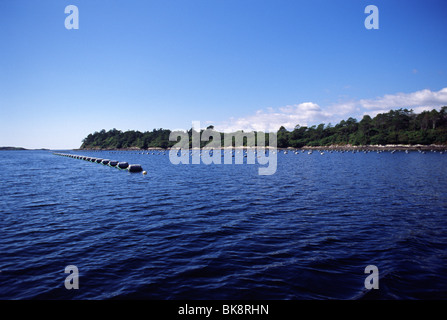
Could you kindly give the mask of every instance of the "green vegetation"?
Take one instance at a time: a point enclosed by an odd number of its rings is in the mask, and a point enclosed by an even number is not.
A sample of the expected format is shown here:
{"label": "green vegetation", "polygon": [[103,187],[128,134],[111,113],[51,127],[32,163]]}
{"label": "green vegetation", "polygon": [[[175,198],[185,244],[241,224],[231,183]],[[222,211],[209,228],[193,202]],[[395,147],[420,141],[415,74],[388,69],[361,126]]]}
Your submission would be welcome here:
{"label": "green vegetation", "polygon": [[[411,110],[406,109],[392,110],[387,113],[379,114],[375,118],[365,115],[361,121],[351,118],[340,121],[336,126],[321,124],[308,127],[298,125],[290,132],[282,126],[277,133],[277,147],[282,148],[292,147],[297,148],[308,146],[351,145],[376,145],[399,144],[412,145],[419,144],[423,145],[436,144],[447,145],[447,105],[439,110],[425,111],[417,115]],[[83,141],[81,149],[115,149],[136,148],[140,149],[155,148],[166,148],[171,147],[178,142],[169,141],[170,129],[160,129],[146,132],[132,131],[124,132],[114,129],[109,131],[102,130],[88,135]],[[191,146],[192,129],[188,131]],[[221,144],[223,147],[223,133],[219,133],[221,137]],[[202,147],[209,142],[201,142]],[[265,142],[268,146],[268,137]],[[207,129],[213,129],[212,125]],[[243,134],[242,130],[239,134]]]}
{"label": "green vegetation", "polygon": [[[165,149],[171,147],[177,143],[177,141],[169,141],[169,136],[172,130],[165,129],[161,129],[145,132],[144,133],[137,131],[128,131],[124,132],[114,129],[107,131],[103,130],[90,134],[84,139],[80,149],[137,149],[160,148]],[[244,131],[240,131],[235,133],[232,139],[233,146],[236,144],[236,137],[240,136],[245,146],[247,143],[247,137],[244,137]],[[215,132],[220,136],[220,146],[224,146],[224,133]],[[187,132],[189,137],[189,147],[192,147],[192,128]],[[209,141],[200,141],[200,147],[203,147],[213,140],[211,137]],[[268,145],[269,139],[267,134],[265,134],[265,144]],[[257,143],[257,136],[254,134],[254,143]],[[210,126],[206,129],[213,130],[214,126]],[[201,130],[202,133],[205,130]]]}
{"label": "green vegetation", "polygon": [[12,151],[23,150],[27,150],[27,149],[20,147],[0,147],[0,151]]}
{"label": "green vegetation", "polygon": [[124,132],[116,129],[110,130],[106,132],[104,129],[100,131],[90,134],[83,140],[83,144],[81,145],[81,149],[118,149],[135,148],[144,149],[157,147],[164,148],[172,146],[176,142],[169,142],[169,135],[171,131],[166,129],[160,129],[146,132],[134,131],[133,130]]}

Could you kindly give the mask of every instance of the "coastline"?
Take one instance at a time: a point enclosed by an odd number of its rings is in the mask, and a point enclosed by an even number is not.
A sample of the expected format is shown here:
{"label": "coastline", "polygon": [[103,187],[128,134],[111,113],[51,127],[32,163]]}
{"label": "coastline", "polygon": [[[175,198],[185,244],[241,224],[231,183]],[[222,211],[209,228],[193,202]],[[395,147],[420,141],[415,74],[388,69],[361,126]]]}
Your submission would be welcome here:
{"label": "coastline", "polygon": [[30,149],[19,147],[0,147],[0,151],[50,151],[50,149],[43,148],[35,149]]}
{"label": "coastline", "polygon": [[[276,147],[277,150],[321,150],[344,151],[416,151],[447,151],[447,145],[401,145],[397,144],[395,145],[340,145],[318,146],[304,146],[300,148],[289,147],[283,148]],[[132,147],[130,148],[122,148],[118,149],[110,148],[92,148],[72,149],[75,151],[167,151],[173,148],[167,148],[155,147],[143,149],[141,148]],[[211,149],[220,150],[243,149],[256,149],[256,147],[222,147],[214,148],[205,146],[201,148],[207,150]],[[273,149],[273,147],[266,146],[265,149]],[[192,150],[199,150],[199,148],[189,148]]]}

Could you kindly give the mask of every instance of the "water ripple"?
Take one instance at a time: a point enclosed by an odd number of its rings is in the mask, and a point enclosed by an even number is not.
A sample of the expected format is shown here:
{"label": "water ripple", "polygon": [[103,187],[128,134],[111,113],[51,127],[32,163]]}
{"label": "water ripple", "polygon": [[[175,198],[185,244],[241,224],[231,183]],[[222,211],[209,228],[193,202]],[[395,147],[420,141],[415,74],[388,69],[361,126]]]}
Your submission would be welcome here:
{"label": "water ripple", "polygon": [[[132,174],[97,164],[56,156],[44,151],[16,152],[0,152],[1,163],[18,170],[1,170],[0,245],[0,299],[128,299],[135,298],[158,299],[420,299],[447,298],[447,236],[444,231],[447,225],[447,157],[439,154],[398,153],[368,154],[337,153],[321,155],[278,154],[278,172],[271,176],[258,176],[255,165],[175,166],[170,163],[167,155],[150,155],[133,152],[81,152],[89,157],[116,158],[143,165],[149,175]],[[372,263],[380,269],[380,290],[366,290],[364,268]],[[66,265],[76,265],[80,272],[80,289],[75,292],[64,288]]]}

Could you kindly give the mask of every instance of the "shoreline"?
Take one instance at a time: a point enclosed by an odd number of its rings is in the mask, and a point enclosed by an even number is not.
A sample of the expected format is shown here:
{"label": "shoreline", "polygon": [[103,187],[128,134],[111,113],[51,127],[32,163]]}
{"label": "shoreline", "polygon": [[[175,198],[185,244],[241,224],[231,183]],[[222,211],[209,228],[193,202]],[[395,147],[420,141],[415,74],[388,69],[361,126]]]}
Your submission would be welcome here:
{"label": "shoreline", "polygon": [[0,147],[0,151],[50,151],[50,149],[43,148],[33,149],[29,149],[21,147]]}
{"label": "shoreline", "polygon": [[[361,145],[357,146],[349,145],[330,145],[328,146],[305,146],[298,148],[291,147],[281,148],[277,147],[276,150],[318,150],[361,151],[432,151],[447,151],[447,145]],[[92,148],[72,149],[75,151],[167,151],[173,148],[167,148],[165,149],[160,147],[146,148],[146,149],[131,147],[133,148],[122,148],[116,149],[110,148]],[[190,148],[190,150],[209,149],[221,150],[242,149],[256,149],[256,147],[213,147],[205,147],[199,148]],[[266,146],[265,149],[273,149],[272,147]]]}

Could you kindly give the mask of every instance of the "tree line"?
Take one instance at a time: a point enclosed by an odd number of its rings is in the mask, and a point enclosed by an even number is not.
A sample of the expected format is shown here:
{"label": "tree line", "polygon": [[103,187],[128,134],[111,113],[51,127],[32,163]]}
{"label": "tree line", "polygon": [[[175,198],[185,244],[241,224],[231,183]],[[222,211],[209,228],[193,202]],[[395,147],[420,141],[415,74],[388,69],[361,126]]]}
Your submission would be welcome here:
{"label": "tree line", "polygon": [[[299,148],[307,146],[352,145],[376,145],[399,144],[412,145],[419,144],[423,145],[438,144],[447,145],[447,106],[443,106],[439,112],[435,109],[417,114],[412,110],[404,109],[392,110],[386,113],[377,114],[374,118],[366,114],[360,121],[351,117],[334,125],[321,123],[310,127],[297,125],[291,132],[282,126],[277,130],[277,147],[282,148]],[[87,136],[82,142],[81,149],[121,149],[136,148],[140,149],[157,148],[170,148],[178,142],[169,140],[171,129],[154,129],[150,131],[143,132],[131,130],[123,132],[116,129],[107,131],[103,129]],[[192,128],[188,132],[191,147]],[[224,134],[220,132],[221,138],[221,146],[223,146]],[[201,141],[201,148],[209,142]],[[265,138],[266,144],[268,146],[268,137]],[[206,129],[215,129],[212,125]],[[243,134],[243,130],[238,133]]]}

